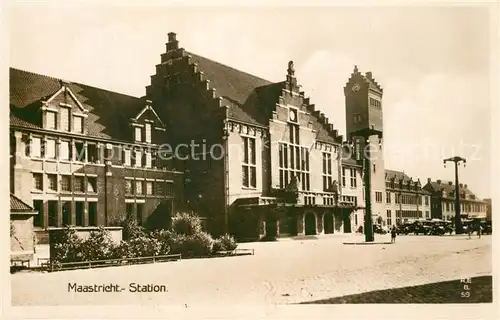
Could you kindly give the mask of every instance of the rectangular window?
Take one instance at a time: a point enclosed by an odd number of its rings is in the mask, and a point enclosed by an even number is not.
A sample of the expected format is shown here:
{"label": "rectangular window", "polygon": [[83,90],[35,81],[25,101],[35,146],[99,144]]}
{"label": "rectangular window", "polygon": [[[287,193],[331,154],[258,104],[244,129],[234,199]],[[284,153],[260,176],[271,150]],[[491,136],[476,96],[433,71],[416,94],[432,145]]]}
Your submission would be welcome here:
{"label": "rectangular window", "polygon": [[88,161],[92,163],[97,163],[99,159],[98,153],[98,149],[96,144],[92,143],[88,143],[87,145]]}
{"label": "rectangular window", "polygon": [[84,224],[84,202],[80,201],[75,201],[75,219],[76,217],[75,225],[78,226],[83,226]]}
{"label": "rectangular window", "polygon": [[427,196],[425,196],[425,205],[429,205],[429,197]]}
{"label": "rectangular window", "polygon": [[71,201],[64,201],[61,203],[62,215],[62,224],[63,226],[67,226],[71,224]]}
{"label": "rectangular window", "polygon": [[256,143],[254,138],[246,137],[242,137],[243,141],[243,155],[244,155],[242,168],[243,174],[242,182],[244,187],[256,188],[256,154],[255,143]]}
{"label": "rectangular window", "polygon": [[127,194],[131,194],[132,192],[132,181],[130,180],[125,180],[125,193]]}
{"label": "rectangular window", "polygon": [[59,207],[59,202],[57,201],[48,200],[48,219],[47,223],[49,227],[54,227],[58,225],[58,221],[59,211],[58,213]]}
{"label": "rectangular window", "polygon": [[126,166],[131,166],[131,150],[123,150],[123,164]]}
{"label": "rectangular window", "polygon": [[49,190],[53,191],[57,191],[57,175],[55,174],[48,174],[47,176],[48,180],[48,184]]}
{"label": "rectangular window", "polygon": [[390,204],[391,202],[391,192],[386,192],[386,203]]}
{"label": "rectangular window", "polygon": [[56,157],[56,140],[52,139],[47,139],[46,142],[45,151],[46,149],[45,156],[46,158],[51,159],[55,159]]}
{"label": "rectangular window", "polygon": [[43,189],[43,174],[39,173],[33,173],[33,187],[35,190],[42,191]]}
{"label": "rectangular window", "polygon": [[142,141],[142,128],[140,127],[135,127],[135,141],[139,141],[138,142]]}
{"label": "rectangular window", "polygon": [[51,111],[47,111],[46,114],[46,128],[50,130],[55,130],[56,128],[56,113]]}
{"label": "rectangular window", "polygon": [[145,140],[147,143],[151,143],[151,129],[152,125],[150,123],[146,123],[145,126]]}
{"label": "rectangular window", "polygon": [[91,226],[97,226],[97,202],[88,202],[88,225]]}
{"label": "rectangular window", "polygon": [[391,210],[387,210],[387,224],[389,227],[392,226],[392,215]]}
{"label": "rectangular window", "polygon": [[377,203],[381,203],[382,201],[382,192],[377,192],[379,191],[375,192],[376,200]]}
{"label": "rectangular window", "polygon": [[152,195],[153,193],[153,182],[147,181],[146,184],[146,194],[148,195]]}
{"label": "rectangular window", "polygon": [[42,156],[41,139],[42,138],[34,137],[31,140],[31,156],[34,157],[40,157]]}
{"label": "rectangular window", "polygon": [[296,145],[300,144],[299,135],[300,128],[298,125],[290,124],[289,125],[290,139],[290,143]]}
{"label": "rectangular window", "polygon": [[147,168],[151,168],[152,166],[152,159],[151,154],[150,152],[146,152],[145,155],[145,167]]}
{"label": "rectangular window", "polygon": [[134,204],[132,203],[126,203],[126,213],[128,217],[131,217],[133,213],[133,208]]}
{"label": "rectangular window", "polygon": [[333,181],[333,177],[331,167],[332,158],[331,153],[323,152],[323,191],[327,192],[328,191],[332,191],[330,189],[332,185]]}
{"label": "rectangular window", "polygon": [[137,195],[142,195],[143,193],[143,181],[135,181],[135,190]]}
{"label": "rectangular window", "polygon": [[75,176],[74,179],[74,191],[77,192],[84,192],[84,177],[80,176]]}
{"label": "rectangular window", "polygon": [[93,193],[97,193],[97,178],[95,177],[87,177],[87,192]]}
{"label": "rectangular window", "polygon": [[61,126],[61,130],[64,131],[70,131],[70,112],[69,108],[62,107],[60,108],[60,112],[61,122],[60,120]]}
{"label": "rectangular window", "polygon": [[43,225],[43,219],[44,211],[43,200],[33,200],[33,207],[38,213],[34,216],[34,220],[33,222],[35,227],[42,227]]}
{"label": "rectangular window", "polygon": [[83,117],[79,116],[74,116],[73,119],[73,132],[78,133],[83,133]]}
{"label": "rectangular window", "polygon": [[70,160],[71,158],[71,153],[70,142],[68,141],[61,141],[59,147],[59,159],[62,160]]}
{"label": "rectangular window", "polygon": [[140,150],[136,150],[135,152],[134,150],[134,166],[137,167],[142,167],[142,154]]}
{"label": "rectangular window", "polygon": [[351,168],[350,171],[350,183],[351,187],[355,188],[356,186],[357,188],[357,183],[356,170],[355,168]]}
{"label": "rectangular window", "polygon": [[346,168],[342,168],[342,186],[345,187],[346,185]]}
{"label": "rectangular window", "polygon": [[75,142],[75,149],[76,155],[75,153],[76,159],[76,161],[84,162],[86,158],[86,151],[85,144],[82,142]]}
{"label": "rectangular window", "polygon": [[71,192],[71,176],[67,175],[61,175],[61,191]]}

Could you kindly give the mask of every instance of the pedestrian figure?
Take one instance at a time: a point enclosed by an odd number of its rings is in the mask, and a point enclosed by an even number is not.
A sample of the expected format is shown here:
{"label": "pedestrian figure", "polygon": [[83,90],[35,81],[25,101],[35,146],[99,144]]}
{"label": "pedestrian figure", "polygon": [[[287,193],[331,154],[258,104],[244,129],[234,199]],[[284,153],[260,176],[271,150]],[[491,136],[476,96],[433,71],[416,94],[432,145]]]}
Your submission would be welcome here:
{"label": "pedestrian figure", "polygon": [[478,238],[481,238],[482,231],[482,227],[483,226],[479,225],[477,233],[478,234]]}
{"label": "pedestrian figure", "polygon": [[473,228],[469,225],[468,227],[467,225],[468,238],[471,239],[472,229]]}
{"label": "pedestrian figure", "polygon": [[396,233],[396,228],[394,225],[391,230],[391,243],[395,243],[396,235],[397,231]]}

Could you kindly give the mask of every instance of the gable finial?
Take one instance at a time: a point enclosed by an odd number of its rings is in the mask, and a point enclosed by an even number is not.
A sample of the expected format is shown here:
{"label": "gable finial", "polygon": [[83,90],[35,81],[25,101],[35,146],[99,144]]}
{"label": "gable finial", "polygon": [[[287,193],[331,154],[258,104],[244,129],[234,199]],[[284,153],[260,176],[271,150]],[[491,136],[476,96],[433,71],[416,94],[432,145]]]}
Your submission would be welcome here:
{"label": "gable finial", "polygon": [[360,72],[358,70],[358,66],[356,65],[354,65],[354,73]]}
{"label": "gable finial", "polygon": [[287,71],[289,76],[293,77],[295,73],[294,64],[293,60],[288,62],[288,67]]}

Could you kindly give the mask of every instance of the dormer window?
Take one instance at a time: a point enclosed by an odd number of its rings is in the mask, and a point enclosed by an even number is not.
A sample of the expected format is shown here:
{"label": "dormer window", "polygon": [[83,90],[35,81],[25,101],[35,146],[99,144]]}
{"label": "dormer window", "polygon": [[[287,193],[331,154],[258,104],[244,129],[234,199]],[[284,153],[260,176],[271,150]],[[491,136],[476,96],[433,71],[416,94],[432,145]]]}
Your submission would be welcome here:
{"label": "dormer window", "polygon": [[73,119],[73,131],[76,133],[83,133],[83,117],[79,116],[74,116]]}
{"label": "dormer window", "polygon": [[70,112],[69,108],[63,107],[61,107],[60,112],[61,121],[60,119],[61,127],[60,129],[63,131],[69,131],[70,129]]}
{"label": "dormer window", "polygon": [[135,141],[139,141],[138,142],[142,141],[142,128],[138,127],[135,127]]}
{"label": "dormer window", "polygon": [[56,128],[56,112],[51,111],[47,111],[46,114],[46,128],[50,130],[55,130]]}
{"label": "dormer window", "polygon": [[151,143],[151,127],[152,127],[150,123],[146,123],[145,126],[145,142],[147,143]]}

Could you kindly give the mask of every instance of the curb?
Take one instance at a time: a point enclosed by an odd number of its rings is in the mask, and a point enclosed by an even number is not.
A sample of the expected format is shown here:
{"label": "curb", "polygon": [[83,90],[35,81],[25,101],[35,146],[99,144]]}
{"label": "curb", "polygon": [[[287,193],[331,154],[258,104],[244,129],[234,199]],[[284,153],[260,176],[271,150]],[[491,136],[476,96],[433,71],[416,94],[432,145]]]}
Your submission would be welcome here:
{"label": "curb", "polygon": [[378,245],[395,244],[391,242],[361,242],[357,243],[353,242],[343,242],[344,245]]}

